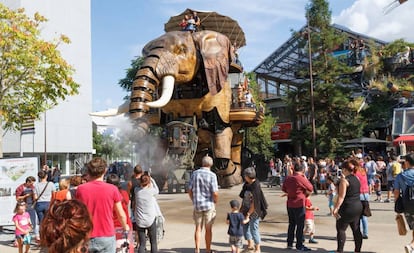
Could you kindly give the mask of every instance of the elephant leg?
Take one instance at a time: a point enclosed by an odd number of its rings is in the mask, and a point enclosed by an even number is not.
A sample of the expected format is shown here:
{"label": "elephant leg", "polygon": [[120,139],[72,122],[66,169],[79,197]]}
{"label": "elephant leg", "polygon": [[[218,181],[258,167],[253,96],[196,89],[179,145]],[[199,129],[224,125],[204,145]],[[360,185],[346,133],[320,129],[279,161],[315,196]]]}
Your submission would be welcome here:
{"label": "elephant leg", "polygon": [[223,188],[228,188],[238,184],[242,183],[241,170],[241,166],[238,164],[233,163],[232,161],[227,159],[227,167],[223,168],[216,173],[218,177],[218,181],[219,185]]}
{"label": "elephant leg", "polygon": [[223,188],[227,188],[241,183],[242,181],[240,171],[240,165],[235,164],[231,159],[232,153],[231,147],[233,136],[232,128],[228,127],[222,131],[217,133],[213,137],[213,152],[214,156],[215,166],[217,170],[216,173],[218,177],[219,185]]}

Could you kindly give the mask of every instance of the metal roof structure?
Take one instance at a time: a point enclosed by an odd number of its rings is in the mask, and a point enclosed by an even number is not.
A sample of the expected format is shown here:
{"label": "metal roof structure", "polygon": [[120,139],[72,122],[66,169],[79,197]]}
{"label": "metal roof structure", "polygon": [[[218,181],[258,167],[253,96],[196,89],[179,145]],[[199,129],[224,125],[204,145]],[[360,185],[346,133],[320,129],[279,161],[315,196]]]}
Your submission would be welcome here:
{"label": "metal roof structure", "polygon": [[[308,78],[297,74],[300,69],[305,69],[309,67],[309,60],[307,52],[307,44],[303,37],[294,35],[290,38],[263,61],[252,71],[255,72],[258,79],[265,79],[294,86],[308,81]],[[374,44],[380,46],[388,43],[353,31],[343,26],[335,24],[331,26],[340,33],[345,33],[349,40],[362,39],[368,46],[368,42],[373,42]],[[303,26],[296,34],[303,34],[307,32],[307,27]],[[346,54],[346,49],[342,53]],[[316,31],[311,32],[315,33]]]}

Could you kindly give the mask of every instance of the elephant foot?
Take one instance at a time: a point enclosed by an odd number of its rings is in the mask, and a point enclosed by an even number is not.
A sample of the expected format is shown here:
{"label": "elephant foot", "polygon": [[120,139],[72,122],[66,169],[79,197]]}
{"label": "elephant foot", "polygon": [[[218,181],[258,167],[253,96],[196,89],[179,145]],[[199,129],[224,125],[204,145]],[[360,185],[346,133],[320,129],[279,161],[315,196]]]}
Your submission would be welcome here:
{"label": "elephant foot", "polygon": [[218,182],[221,188],[229,188],[235,185],[239,185],[243,182],[241,174],[241,169],[240,165],[236,165],[231,162],[230,162],[228,167],[226,169],[218,171],[216,174],[218,175]]}

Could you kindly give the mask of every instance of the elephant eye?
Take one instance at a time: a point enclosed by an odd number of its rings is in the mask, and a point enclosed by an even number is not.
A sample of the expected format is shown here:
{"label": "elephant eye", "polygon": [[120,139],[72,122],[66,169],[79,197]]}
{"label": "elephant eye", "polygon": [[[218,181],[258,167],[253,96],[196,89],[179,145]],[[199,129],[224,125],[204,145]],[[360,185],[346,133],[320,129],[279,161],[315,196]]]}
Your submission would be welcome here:
{"label": "elephant eye", "polygon": [[174,53],[177,54],[186,54],[187,52],[187,47],[184,45],[179,45],[174,48]]}

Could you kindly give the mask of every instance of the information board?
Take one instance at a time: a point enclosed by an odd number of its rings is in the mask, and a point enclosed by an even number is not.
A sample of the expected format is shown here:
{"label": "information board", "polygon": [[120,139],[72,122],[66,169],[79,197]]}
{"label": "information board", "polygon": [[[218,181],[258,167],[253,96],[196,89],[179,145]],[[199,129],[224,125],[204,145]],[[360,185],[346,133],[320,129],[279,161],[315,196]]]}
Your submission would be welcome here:
{"label": "information board", "polygon": [[12,158],[0,159],[0,226],[13,225],[12,218],[14,214],[13,212],[16,204],[15,191],[17,187],[21,184],[23,184],[28,176],[32,176],[37,178],[37,173],[39,169],[39,157],[22,157],[20,158]]}

